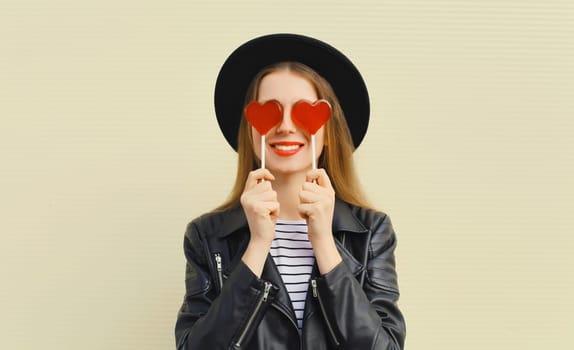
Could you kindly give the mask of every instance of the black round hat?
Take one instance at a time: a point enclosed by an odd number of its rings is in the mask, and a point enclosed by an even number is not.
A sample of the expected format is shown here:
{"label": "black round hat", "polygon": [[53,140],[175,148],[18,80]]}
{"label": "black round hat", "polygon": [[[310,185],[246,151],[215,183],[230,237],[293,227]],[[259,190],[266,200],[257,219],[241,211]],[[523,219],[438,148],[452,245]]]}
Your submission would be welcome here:
{"label": "black round hat", "polygon": [[247,89],[258,72],[269,65],[286,61],[294,61],[302,63],[313,69],[330,83],[342,107],[353,141],[355,148],[359,146],[367,130],[369,119],[370,108],[368,92],[364,80],[355,66],[344,54],[325,42],[306,36],[295,34],[272,34],[255,38],[245,43],[232,52],[223,65],[217,77],[214,96],[215,110],[219,126],[229,144],[236,150],[240,119],[243,112]]}

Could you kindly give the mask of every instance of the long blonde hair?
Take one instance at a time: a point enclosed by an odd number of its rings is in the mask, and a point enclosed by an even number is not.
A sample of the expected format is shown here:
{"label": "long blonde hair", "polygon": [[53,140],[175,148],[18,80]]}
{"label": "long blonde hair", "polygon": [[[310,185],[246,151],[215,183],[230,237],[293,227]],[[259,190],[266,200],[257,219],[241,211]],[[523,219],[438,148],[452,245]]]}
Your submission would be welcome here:
{"label": "long blonde hair", "polygon": [[[325,125],[325,146],[318,162],[318,168],[324,168],[329,176],[337,197],[346,202],[360,207],[372,208],[368,202],[361,188],[356,174],[352,155],[355,149],[352,140],[341,106],[330,84],[322,77],[308,66],[298,62],[281,62],[263,69],[256,75],[247,91],[245,105],[252,101],[257,100],[260,83],[265,76],[273,72],[284,70],[295,73],[309,80],[315,88],[318,98],[327,100],[332,106],[332,116]],[[235,183],[228,199],[214,210],[226,210],[238,204],[243,191],[249,172],[259,167],[259,161],[255,154],[252,143],[251,130],[244,115],[242,115],[238,132],[238,165]]]}

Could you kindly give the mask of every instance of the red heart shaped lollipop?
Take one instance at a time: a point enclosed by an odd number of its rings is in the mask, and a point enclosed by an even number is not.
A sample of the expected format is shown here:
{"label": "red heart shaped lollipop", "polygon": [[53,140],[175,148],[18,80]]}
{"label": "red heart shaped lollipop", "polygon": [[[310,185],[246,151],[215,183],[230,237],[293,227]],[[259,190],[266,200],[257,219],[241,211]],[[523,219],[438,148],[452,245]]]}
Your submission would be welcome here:
{"label": "red heart shaped lollipop", "polygon": [[277,100],[269,100],[262,104],[256,101],[254,101],[248,104],[245,109],[245,115],[249,123],[258,131],[260,135],[266,135],[272,127],[280,123],[283,117],[282,105]]}
{"label": "red heart shaped lollipop", "polygon": [[302,100],[294,104],[292,108],[291,115],[293,122],[313,135],[327,122],[331,115],[331,105],[325,100],[319,100],[312,104],[308,101]]}

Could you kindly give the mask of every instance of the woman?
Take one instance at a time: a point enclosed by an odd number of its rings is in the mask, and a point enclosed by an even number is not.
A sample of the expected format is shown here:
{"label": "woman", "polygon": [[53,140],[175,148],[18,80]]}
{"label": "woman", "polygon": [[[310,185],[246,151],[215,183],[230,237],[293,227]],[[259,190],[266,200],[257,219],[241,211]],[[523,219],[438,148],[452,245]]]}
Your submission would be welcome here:
{"label": "woman", "polygon": [[[185,234],[184,247],[186,258],[186,293],[175,327],[177,349],[403,349],[405,333],[404,319],[396,304],[399,296],[394,261],[396,238],[388,215],[370,208],[359,188],[354,172],[352,154],[366,133],[369,115],[368,93],[360,73],[344,55],[326,43],[302,35],[276,34],[253,39],[235,50],[223,65],[216,82],[215,105],[219,125],[229,143],[238,153],[238,173],[230,198],[216,210],[191,221]],[[293,105],[301,100],[312,102],[325,99],[332,108],[331,118],[315,134],[318,169],[312,170],[311,135],[292,121],[291,112]],[[261,135],[247,123],[243,110],[252,101],[260,102],[277,101],[282,108],[282,119],[267,133],[265,141],[266,169],[260,169]]]}

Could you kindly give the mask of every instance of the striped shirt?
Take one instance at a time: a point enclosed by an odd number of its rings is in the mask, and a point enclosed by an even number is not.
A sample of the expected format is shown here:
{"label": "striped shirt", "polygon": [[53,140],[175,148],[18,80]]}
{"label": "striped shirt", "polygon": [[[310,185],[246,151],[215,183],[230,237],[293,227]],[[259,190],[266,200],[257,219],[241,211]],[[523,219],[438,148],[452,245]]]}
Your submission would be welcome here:
{"label": "striped shirt", "polygon": [[303,316],[309,281],[315,260],[313,251],[307,235],[307,225],[305,221],[276,220],[275,237],[271,246],[270,252],[276,265],[288,292],[297,318],[297,323],[300,330],[302,328]]}

